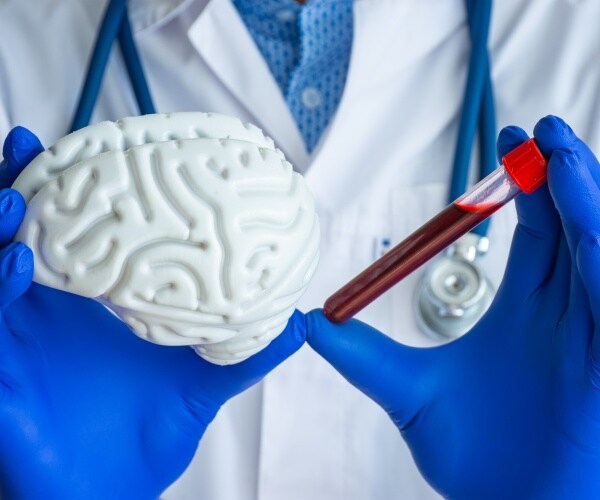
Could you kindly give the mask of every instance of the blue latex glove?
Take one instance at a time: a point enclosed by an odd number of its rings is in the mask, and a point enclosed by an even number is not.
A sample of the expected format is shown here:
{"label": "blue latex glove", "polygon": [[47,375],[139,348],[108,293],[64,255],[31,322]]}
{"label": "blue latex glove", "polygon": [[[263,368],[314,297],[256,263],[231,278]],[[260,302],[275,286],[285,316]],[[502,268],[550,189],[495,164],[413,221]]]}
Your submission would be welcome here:
{"label": "blue latex glove", "polygon": [[[537,124],[534,134],[542,151],[549,157],[548,184],[531,195],[521,195],[516,199],[519,219],[504,280],[489,311],[467,335],[450,344],[426,350],[403,346],[357,320],[338,326],[329,323],[319,310],[307,315],[308,342],[348,380],[384,408],[400,430],[422,474],[435,489],[446,497],[467,499],[506,498],[600,498],[600,167],[590,149],[558,117],[546,117]],[[525,131],[511,126],[500,133],[498,148],[500,157],[526,139]]]}
{"label": "blue latex glove", "polygon": [[[305,337],[305,319],[301,313],[294,313],[285,331],[264,350],[243,363],[226,367],[213,365],[199,358],[190,348],[157,346],[135,337],[122,322],[93,300],[32,284],[32,252],[22,243],[10,243],[23,217],[25,204],[18,192],[2,188],[0,198],[0,497],[33,499],[38,498],[155,498],[183,472],[190,461],[204,431],[224,402],[260,380],[263,376],[301,346]],[[0,173],[1,186],[10,185],[18,173],[42,148],[38,140],[24,128],[16,128],[6,139]]]}

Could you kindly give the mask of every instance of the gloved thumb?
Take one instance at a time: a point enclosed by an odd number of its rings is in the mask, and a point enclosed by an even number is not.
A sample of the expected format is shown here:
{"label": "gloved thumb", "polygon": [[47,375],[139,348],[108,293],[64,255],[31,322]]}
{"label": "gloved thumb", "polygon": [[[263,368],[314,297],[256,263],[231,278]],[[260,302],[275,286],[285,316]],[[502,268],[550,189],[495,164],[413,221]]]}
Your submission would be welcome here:
{"label": "gloved thumb", "polygon": [[304,343],[306,338],[306,322],[304,314],[296,310],[290,318],[283,332],[272,341],[266,348],[242,362],[238,364],[223,366],[213,364],[198,357],[194,363],[196,374],[187,378],[188,386],[185,391],[187,407],[201,424],[205,426],[210,422],[220,407],[225,402],[258,382],[301,347]]}
{"label": "gloved thumb", "polygon": [[406,427],[424,405],[431,388],[425,381],[430,363],[429,350],[409,347],[398,343],[370,326],[357,320],[351,320],[342,324],[332,324],[324,315],[321,309],[307,313],[307,343],[352,384],[377,403],[386,411],[401,430]]}

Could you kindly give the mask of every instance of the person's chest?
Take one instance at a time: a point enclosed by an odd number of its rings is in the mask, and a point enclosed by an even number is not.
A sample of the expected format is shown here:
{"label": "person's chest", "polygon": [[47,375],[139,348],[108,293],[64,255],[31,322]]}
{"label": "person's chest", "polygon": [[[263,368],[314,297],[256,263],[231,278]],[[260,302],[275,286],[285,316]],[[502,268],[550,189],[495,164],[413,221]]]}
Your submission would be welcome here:
{"label": "person's chest", "polygon": [[[283,97],[230,0],[176,2],[137,0],[130,8],[139,22],[156,17],[155,22],[135,34],[158,112],[198,110],[232,114],[263,127],[301,172],[305,172],[325,210],[339,211],[376,191],[428,182],[447,182],[470,50],[463,2],[358,0],[354,5],[354,42],[346,85],[338,111],[313,154],[308,157]],[[552,10],[545,0],[523,4],[515,0],[495,5],[490,43],[499,127],[512,122],[530,129],[540,115],[559,113],[583,136],[592,139],[599,129],[589,117],[597,114],[600,72],[596,63],[600,38],[589,22],[600,9],[597,0],[578,2],[554,0]],[[3,22],[3,39],[11,40],[10,49],[2,50],[3,87],[10,125],[23,124],[37,132],[46,144],[65,134],[79,94],[102,9],[65,1],[64,8],[51,1],[31,15],[13,6],[18,23]],[[138,113],[118,50],[113,51],[93,120],[114,119]],[[45,22],[33,30],[27,30],[44,17]],[[152,7],[144,17],[144,5]]]}
{"label": "person's chest", "polygon": [[[313,155],[309,157],[277,86],[228,0],[188,2],[177,15],[136,35],[158,111],[202,110],[234,115],[263,127],[306,177],[318,203],[323,229],[322,260],[314,280],[300,305],[301,309],[317,308],[330,293],[373,260],[382,240],[398,241],[445,204],[470,47],[462,1],[356,0],[354,8],[354,42],[346,88],[336,116]],[[194,496],[217,490],[231,480],[218,471],[227,470],[234,452],[237,466],[254,479],[233,498],[389,498],[407,493],[412,499],[425,490],[396,431],[384,415],[305,348],[271,375],[260,390],[225,408],[212,426],[207,440],[201,444],[202,463],[195,461],[184,481],[194,485]],[[513,123],[530,130],[540,116],[551,113],[561,115],[598,151],[600,147],[600,70],[598,66],[600,1],[541,0],[526,2],[508,0],[496,2],[490,43],[499,127]],[[87,10],[46,2],[57,8],[25,16],[27,22],[11,25],[4,19],[0,47],[2,70],[0,86],[10,125],[24,124],[40,135],[47,146],[67,132],[100,18],[101,9]],[[432,341],[420,333],[413,318],[413,292],[421,275],[415,274],[362,313],[361,318],[406,343],[428,346]],[[118,58],[111,61],[93,120],[114,119],[137,113],[123,66]],[[491,251],[483,264],[496,286],[501,278],[515,217],[509,208],[495,217],[490,231]]]}

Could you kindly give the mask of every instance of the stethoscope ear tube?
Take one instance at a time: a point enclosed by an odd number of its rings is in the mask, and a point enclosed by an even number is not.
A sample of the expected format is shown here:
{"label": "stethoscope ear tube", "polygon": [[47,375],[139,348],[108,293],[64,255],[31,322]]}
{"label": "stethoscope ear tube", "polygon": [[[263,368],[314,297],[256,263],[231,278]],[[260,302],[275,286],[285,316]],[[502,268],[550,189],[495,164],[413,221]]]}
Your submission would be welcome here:
{"label": "stethoscope ear tube", "polygon": [[88,66],[87,72],[71,126],[71,131],[75,131],[88,125],[97,101],[102,81],[114,41],[118,36],[121,49],[127,70],[141,114],[150,114],[155,112],[149,88],[134,40],[127,12],[127,5],[126,0],[111,0],[105,12]]}

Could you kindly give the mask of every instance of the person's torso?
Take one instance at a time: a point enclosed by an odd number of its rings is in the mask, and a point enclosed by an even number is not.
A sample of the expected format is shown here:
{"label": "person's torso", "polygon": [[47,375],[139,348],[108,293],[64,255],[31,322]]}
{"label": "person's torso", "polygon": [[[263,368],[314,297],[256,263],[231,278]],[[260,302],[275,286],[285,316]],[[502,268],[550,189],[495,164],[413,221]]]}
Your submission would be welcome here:
{"label": "person's torso", "polygon": [[[282,96],[230,0],[140,1],[135,23],[150,24],[135,34],[158,111],[213,111],[237,116],[264,128],[306,178],[318,205],[322,227],[321,261],[315,277],[298,308],[305,310],[321,306],[325,298],[379,255],[382,240],[398,241],[445,205],[469,53],[466,17],[462,1],[354,0],[354,40],[346,86],[337,113],[310,157]],[[306,346],[258,385],[225,405],[208,430],[188,471],[164,496],[170,498],[286,500],[421,498],[436,498],[417,471],[398,432],[384,412],[344,380]],[[541,116],[552,113],[563,117],[599,152],[600,146],[600,31],[595,28],[600,15],[600,0],[507,0],[495,3],[490,43],[499,127],[516,123],[529,131]],[[105,1],[7,0],[0,2],[0,137],[16,124],[30,127],[48,146],[68,130]],[[436,343],[419,332],[414,316],[414,289],[423,272],[414,273],[358,316],[402,342],[424,346]],[[112,58],[93,120],[114,119],[138,113],[119,57]],[[494,284],[501,279],[515,221],[512,206],[494,216],[490,231],[491,249],[481,262]]]}

